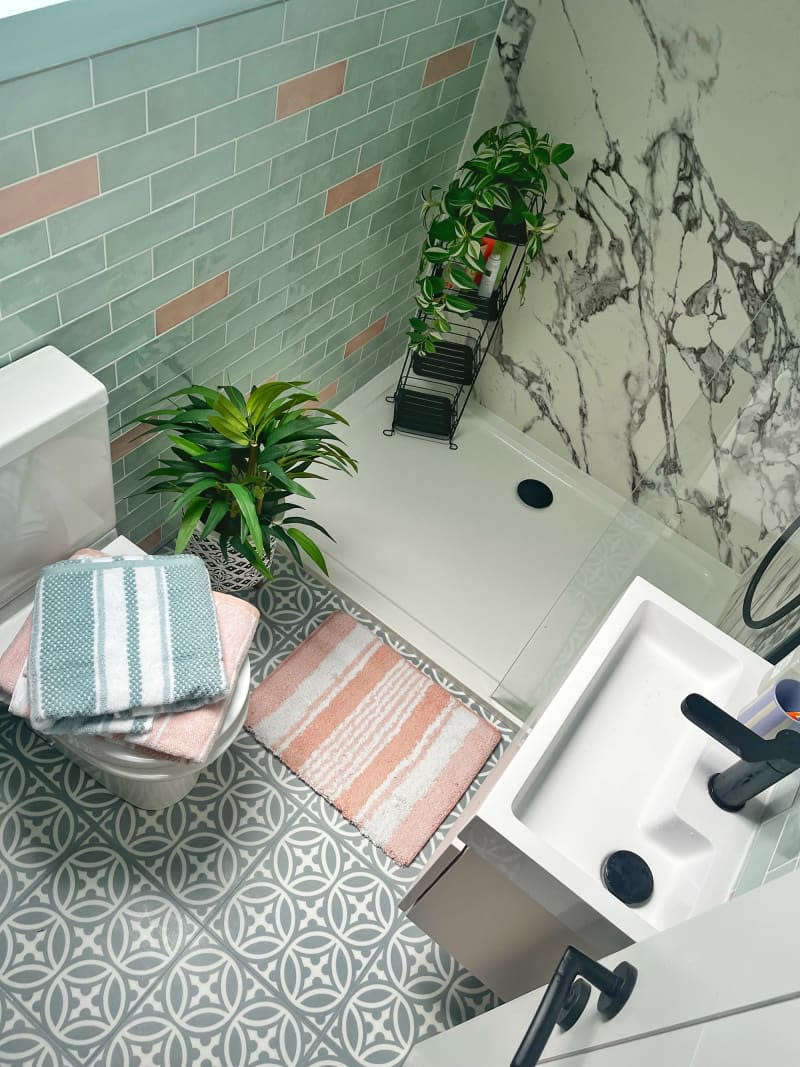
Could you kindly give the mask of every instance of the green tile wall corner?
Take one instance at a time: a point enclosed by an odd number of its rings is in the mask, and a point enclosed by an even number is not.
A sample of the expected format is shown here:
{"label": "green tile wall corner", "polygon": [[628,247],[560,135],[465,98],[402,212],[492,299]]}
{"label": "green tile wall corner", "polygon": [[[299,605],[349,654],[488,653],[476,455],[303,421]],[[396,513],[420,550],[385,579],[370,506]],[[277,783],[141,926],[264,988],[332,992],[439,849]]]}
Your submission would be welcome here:
{"label": "green tile wall corner", "polygon": [[272,186],[282,185],[290,179],[303,174],[315,167],[330,160],[333,154],[336,138],[335,132],[330,132],[320,137],[317,137],[274,158],[272,162],[271,175],[271,182]]}
{"label": "green tile wall corner", "polygon": [[317,36],[312,34],[242,57],[240,65],[239,91],[243,96],[292,79],[314,70]]}
{"label": "green tile wall corner", "polygon": [[42,261],[27,269],[0,281],[0,313],[5,317],[26,307],[47,296],[54,295],[68,286],[77,278],[84,278],[102,271],[105,262],[102,238]]}
{"label": "green tile wall corner", "polygon": [[63,321],[68,321],[81,315],[89,310],[103,305],[136,289],[150,280],[152,276],[152,256],[146,251],[98,273],[85,281],[65,288],[59,295],[59,299]]}
{"label": "green tile wall corner", "polygon": [[296,0],[290,0],[286,7],[286,13],[284,29],[284,40],[340,24],[355,17],[357,5],[356,0],[327,0],[323,3],[296,2]]}
{"label": "green tile wall corner", "polygon": [[[32,24],[40,27],[41,61],[23,80],[0,82],[0,191],[76,159],[96,158],[101,193],[0,237],[0,364],[54,342],[103,382],[110,391],[109,427],[116,436],[123,422],[151,406],[165,390],[196,378],[213,383],[225,374],[249,387],[271,375],[308,376],[338,402],[402,352],[404,318],[413,305],[411,285],[420,238],[417,208],[420,182],[439,179],[452,166],[463,139],[499,14],[477,0],[281,0],[265,4],[247,0],[138,0],[135,18],[97,20],[97,12],[124,0],[72,0],[31,21],[4,20],[0,60],[13,39],[21,49]],[[161,501],[134,499],[132,474],[148,462],[142,445],[114,467],[121,526],[142,536],[168,527]],[[279,86],[334,64],[345,67],[342,93],[274,122]],[[466,39],[477,39],[469,68],[424,88],[427,58]],[[216,302],[169,329],[163,306],[193,307],[188,293],[215,278],[228,285]],[[329,189],[375,168],[378,187],[326,216]],[[343,360],[347,342],[389,311],[385,332]],[[57,60],[52,35],[64,37]],[[26,67],[19,62],[4,69],[15,75]],[[67,28],[61,7],[74,14]]]}
{"label": "green tile wall corner", "polygon": [[350,122],[366,113],[369,105],[370,87],[365,85],[319,104],[311,109],[309,117],[308,136],[312,138],[316,137]]}
{"label": "green tile wall corner", "polygon": [[345,84],[345,89],[349,90],[373,81],[377,78],[397,70],[402,66],[405,54],[406,41],[404,37],[365,51],[359,55],[355,55],[349,60]]}
{"label": "green tile wall corner", "polygon": [[[261,164],[224,180],[197,194],[195,201],[196,205],[195,216],[196,222],[204,221],[229,210],[252,202],[267,192],[270,174],[270,164]],[[294,191],[294,197],[290,199],[290,203],[294,203],[296,198],[296,189],[287,193],[290,197]]]}
{"label": "green tile wall corner", "polygon": [[110,103],[87,109],[37,128],[34,134],[38,161],[40,170],[49,170],[71,161],[89,156],[101,150],[134,138],[146,132],[145,95],[140,93]]}
{"label": "green tile wall corner", "polygon": [[399,4],[384,4],[386,10],[382,38],[383,42],[398,38],[405,38],[426,27],[432,26],[436,21],[437,10],[435,5],[426,0],[410,0],[410,2]]}
{"label": "green tile wall corner", "polygon": [[11,275],[47,258],[49,254],[47,227],[45,221],[40,221],[13,231],[0,238],[0,277]]}
{"label": "green tile wall corner", "polygon": [[151,132],[101,152],[98,159],[101,189],[106,191],[130,182],[140,177],[152,174],[193,156],[195,151],[195,130],[193,121],[189,120],[162,130]]}
{"label": "green tile wall corner", "polygon": [[192,226],[192,217],[190,213],[187,223],[177,231],[176,235],[156,245],[153,249],[153,271],[156,276],[167,272],[183,263],[189,262],[223,244],[229,239],[231,225],[231,214],[227,212],[197,226]]}
{"label": "green tile wall corner", "polygon": [[276,89],[272,87],[201,114],[197,120],[197,144],[199,152],[230,141],[241,135],[271,124],[275,119]]}
{"label": "green tile wall corner", "polygon": [[10,185],[32,176],[36,173],[36,161],[31,130],[25,132],[0,139],[0,188]]}
{"label": "green tile wall corner", "polygon": [[92,63],[92,75],[95,103],[100,103],[131,94],[160,82],[167,82],[193,72],[196,68],[196,34],[190,30],[154,39],[96,56]]}
{"label": "green tile wall corner", "polygon": [[51,249],[54,254],[87,241],[92,238],[117,229],[127,223],[147,215],[150,208],[150,195],[149,182],[145,178],[114,191],[92,199],[48,218],[47,223]]}
{"label": "green tile wall corner", "polygon": [[154,265],[155,273],[161,273],[177,263],[163,266],[159,253],[172,237],[191,229],[194,217],[194,202],[192,198],[188,198],[161,209],[153,211],[141,219],[106,234],[106,255],[109,266],[131,257],[147,249],[153,249]]}
{"label": "green tile wall corner", "polygon": [[247,169],[257,163],[272,159],[275,163],[280,156],[305,143],[308,123],[308,112],[301,112],[241,138],[237,141],[236,170]]}
{"label": "green tile wall corner", "polygon": [[[80,62],[33,74],[21,81],[7,81],[0,84],[0,136],[39,125],[92,106],[92,93],[90,67],[87,59]],[[3,65],[0,69],[6,72],[13,68]]]}
{"label": "green tile wall corner", "polygon": [[181,199],[190,194],[206,188],[233,174],[235,162],[235,143],[231,142],[210,151],[199,154],[183,162],[159,171],[151,176],[151,191],[153,208],[157,208]]}
{"label": "green tile wall corner", "polygon": [[384,17],[382,12],[348,21],[320,33],[317,46],[316,67],[323,67],[342,59],[348,59],[375,47],[379,44]]}
{"label": "green tile wall corner", "polygon": [[198,49],[199,67],[205,67],[215,65],[277,44],[283,39],[284,5],[273,5],[255,9],[239,15],[213,22],[200,28]]}
{"label": "green tile wall corner", "polygon": [[265,247],[279,239],[275,236],[277,219],[285,212],[296,205],[300,186],[299,177],[253,198],[237,207],[233,214],[232,233],[235,236],[261,223],[267,223],[270,232],[265,236]]}
{"label": "green tile wall corner", "polygon": [[231,101],[236,98],[239,79],[239,63],[230,62],[150,89],[147,94],[147,103],[149,130],[156,130]]}

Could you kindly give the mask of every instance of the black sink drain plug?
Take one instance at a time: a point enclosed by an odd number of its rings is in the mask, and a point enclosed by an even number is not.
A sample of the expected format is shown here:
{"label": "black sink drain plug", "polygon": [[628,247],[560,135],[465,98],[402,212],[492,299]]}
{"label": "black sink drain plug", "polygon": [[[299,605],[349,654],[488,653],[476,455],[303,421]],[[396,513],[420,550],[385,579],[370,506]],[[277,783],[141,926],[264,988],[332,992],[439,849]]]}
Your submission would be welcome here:
{"label": "black sink drain plug", "polygon": [[601,878],[604,885],[615,897],[630,907],[639,907],[648,902],[652,896],[654,889],[654,879],[650,867],[642,857],[632,851],[620,850],[611,853],[604,861],[601,868]]}

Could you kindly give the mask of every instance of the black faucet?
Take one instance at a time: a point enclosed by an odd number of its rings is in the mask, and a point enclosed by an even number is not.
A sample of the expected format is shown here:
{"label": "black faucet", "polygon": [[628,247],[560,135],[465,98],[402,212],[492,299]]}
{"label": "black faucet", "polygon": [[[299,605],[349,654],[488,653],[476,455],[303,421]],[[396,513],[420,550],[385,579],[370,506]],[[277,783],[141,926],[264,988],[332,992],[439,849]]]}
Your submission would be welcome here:
{"label": "black faucet", "polygon": [[682,701],[681,710],[687,719],[739,757],[739,761],[726,770],[711,777],[708,782],[708,791],[713,801],[722,809],[729,812],[739,812],[748,801],[800,768],[800,733],[788,728],[781,730],[771,741],[762,738],[736,719],[699,694],[691,693]]}
{"label": "black faucet", "polygon": [[636,984],[638,970],[629,963],[622,962],[612,971],[595,961],[578,949],[568,946],[559,962],[531,1023],[511,1062],[511,1067],[535,1067],[556,1024],[563,1030],[571,1029],[581,1015],[589,999],[591,984],[601,991],[596,1010],[606,1020],[615,1017],[627,1002]]}

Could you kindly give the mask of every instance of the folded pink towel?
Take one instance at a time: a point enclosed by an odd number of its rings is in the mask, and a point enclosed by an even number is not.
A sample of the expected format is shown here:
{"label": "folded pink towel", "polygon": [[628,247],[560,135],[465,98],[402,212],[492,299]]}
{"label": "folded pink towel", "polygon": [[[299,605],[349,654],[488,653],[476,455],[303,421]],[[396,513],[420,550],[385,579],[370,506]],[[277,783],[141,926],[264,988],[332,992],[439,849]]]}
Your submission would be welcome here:
{"label": "folded pink towel", "polygon": [[5,703],[9,703],[18,680],[26,665],[32,629],[32,615],[29,614],[22,627],[4,653],[0,657],[0,699]]}
{"label": "folded pink towel", "polygon": [[[192,711],[157,716],[150,734],[127,741],[130,746],[147,754],[162,755],[186,761],[204,763],[217,738],[223,723],[227,699],[223,699],[215,703]],[[254,606],[233,596],[214,592],[213,597],[220,636],[225,674],[233,687],[250,648],[259,619],[259,612]]]}
{"label": "folded pink towel", "polygon": [[[156,716],[151,732],[126,740],[129,745],[142,753],[190,762],[204,763],[219,734],[224,718],[226,703],[225,698],[210,705],[176,714]],[[233,686],[252,642],[259,619],[259,612],[254,606],[236,597],[214,592],[213,597],[219,630],[226,676]],[[0,657],[0,698],[8,701],[26,664],[30,642],[32,618],[29,614],[16,636]],[[94,550],[84,549],[75,553],[74,557],[104,555]]]}

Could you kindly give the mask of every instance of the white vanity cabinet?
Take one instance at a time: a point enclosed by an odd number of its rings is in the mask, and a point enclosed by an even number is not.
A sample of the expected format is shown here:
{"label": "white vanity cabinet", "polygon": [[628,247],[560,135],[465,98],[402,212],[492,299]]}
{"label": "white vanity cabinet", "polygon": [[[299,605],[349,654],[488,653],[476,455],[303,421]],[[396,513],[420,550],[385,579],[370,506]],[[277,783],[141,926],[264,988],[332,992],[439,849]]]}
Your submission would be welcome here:
{"label": "white vanity cabinet", "polygon": [[[617,1017],[606,1022],[596,1011],[596,991],[575,1026],[565,1033],[555,1028],[539,1063],[567,1063],[572,1067],[750,1067],[758,1062],[774,1067],[795,1067],[800,1061],[800,924],[797,920],[797,904],[800,897],[800,872],[794,872],[602,960],[611,969],[624,959],[638,968],[638,981],[630,998]],[[508,1067],[544,993],[539,989],[417,1046],[406,1063],[411,1067]]]}

